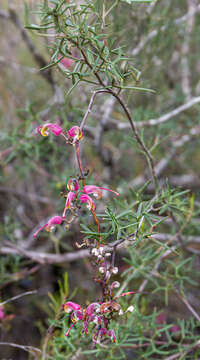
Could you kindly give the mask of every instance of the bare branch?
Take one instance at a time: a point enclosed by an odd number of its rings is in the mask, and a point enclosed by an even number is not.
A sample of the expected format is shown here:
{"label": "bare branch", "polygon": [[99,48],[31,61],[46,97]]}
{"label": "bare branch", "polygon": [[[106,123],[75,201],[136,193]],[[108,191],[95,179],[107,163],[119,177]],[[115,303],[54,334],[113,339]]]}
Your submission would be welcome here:
{"label": "bare branch", "polygon": [[1,345],[4,346],[8,346],[18,348],[30,353],[31,353],[36,356],[38,354],[36,353],[41,353],[41,350],[38,348],[31,346],[21,345],[13,343],[5,342],[0,342],[0,347]]}
{"label": "bare branch", "polygon": [[74,261],[90,256],[89,250],[83,250],[72,252],[71,252],[64,254],[56,254],[44,253],[36,251],[29,251],[24,249],[20,247],[8,246],[2,246],[0,249],[0,253],[3,254],[9,254],[13,255],[18,254],[26,257],[31,259],[32,260],[37,263],[44,264],[55,264]]}
{"label": "bare branch", "polygon": [[9,302],[13,301],[25,296],[35,294],[37,293],[37,290],[32,290],[34,291],[30,291],[22,293],[11,298],[7,300],[0,303],[0,306],[2,306],[8,303]]}
{"label": "bare branch", "polygon": [[[143,127],[156,126],[169,120],[176,116],[192,107],[194,105],[200,103],[200,95],[199,97],[195,97],[186,103],[178,107],[156,119],[152,119],[145,121],[143,121],[136,123],[136,127],[139,128]],[[119,123],[118,121],[114,120],[110,120],[112,125],[112,127],[114,127],[120,130],[124,130],[129,128],[129,124],[124,122]]]}
{"label": "bare branch", "polygon": [[191,34],[193,30],[195,17],[196,1],[197,0],[187,0],[188,8],[188,17],[186,22],[184,38],[181,51],[181,66],[182,70],[181,72],[182,86],[182,90],[187,100],[191,100],[190,99],[192,95],[190,81],[191,83],[191,73],[188,60],[188,56],[190,53],[190,46]]}

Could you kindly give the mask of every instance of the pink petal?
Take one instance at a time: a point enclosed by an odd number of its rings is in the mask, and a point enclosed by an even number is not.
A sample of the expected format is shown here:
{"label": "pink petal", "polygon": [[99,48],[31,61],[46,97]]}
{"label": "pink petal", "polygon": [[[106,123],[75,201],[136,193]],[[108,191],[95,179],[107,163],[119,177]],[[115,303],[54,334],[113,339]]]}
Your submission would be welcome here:
{"label": "pink petal", "polygon": [[61,224],[62,220],[63,222],[63,218],[59,216],[55,216],[51,218],[48,222],[49,227],[50,226],[52,225],[56,225],[59,224],[57,225]]}
{"label": "pink petal", "polygon": [[63,215],[64,218],[67,210],[68,208],[69,210],[72,206],[72,203],[75,197],[75,193],[71,191],[70,191],[67,196],[67,197],[64,210]]}
{"label": "pink petal", "polygon": [[85,185],[83,189],[83,191],[87,194],[97,193],[97,194],[99,193],[100,195],[101,191],[101,190],[105,190],[111,192],[112,192],[117,196],[119,196],[119,193],[116,192],[107,188],[100,187],[93,185]]}
{"label": "pink petal", "polygon": [[83,194],[80,196],[80,201],[83,203],[87,203],[89,208],[89,210],[94,210],[94,211],[96,210],[96,206],[94,202],[90,196]]}
{"label": "pink petal", "polygon": [[65,307],[70,309],[72,311],[76,311],[81,310],[81,306],[78,304],[74,302],[68,301],[70,302],[66,302],[63,306],[65,309]]}
{"label": "pink petal", "polygon": [[59,125],[51,123],[45,123],[41,125],[36,128],[37,133],[43,136],[48,136],[48,131],[52,132],[53,134],[57,136],[61,134],[62,133],[62,129]]}
{"label": "pink petal", "polygon": [[67,184],[67,186],[68,190],[73,191],[78,191],[79,189],[79,183],[77,179],[71,178],[70,178]]}
{"label": "pink petal", "polygon": [[88,305],[86,312],[86,315],[91,316],[93,313],[94,315],[95,310],[100,307],[100,304],[98,303],[90,303],[92,304]]}
{"label": "pink petal", "polygon": [[61,134],[62,133],[62,129],[59,125],[50,123],[47,125],[49,125],[48,127],[53,134],[57,136]]}
{"label": "pink petal", "polygon": [[72,139],[73,137],[74,141],[80,140],[83,136],[83,133],[81,129],[77,126],[73,126],[72,128],[68,130],[68,134]]}

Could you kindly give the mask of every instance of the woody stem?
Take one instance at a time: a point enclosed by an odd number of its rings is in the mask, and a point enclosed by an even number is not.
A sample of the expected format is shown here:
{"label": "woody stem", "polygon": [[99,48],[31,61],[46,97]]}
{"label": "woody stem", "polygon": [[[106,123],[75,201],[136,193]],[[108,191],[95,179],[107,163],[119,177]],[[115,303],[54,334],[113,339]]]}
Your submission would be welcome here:
{"label": "woody stem", "polygon": [[76,155],[77,159],[80,172],[83,185],[84,187],[85,185],[85,179],[83,169],[81,160],[80,156],[79,145],[79,141],[78,141],[75,143],[76,147]]}
{"label": "woody stem", "polygon": [[[97,226],[97,231],[100,235],[100,224],[94,210],[92,208],[91,211],[95,222]],[[100,246],[99,241],[100,239],[101,241],[101,237],[99,237],[99,240],[97,242],[97,248],[99,248],[99,244]]]}

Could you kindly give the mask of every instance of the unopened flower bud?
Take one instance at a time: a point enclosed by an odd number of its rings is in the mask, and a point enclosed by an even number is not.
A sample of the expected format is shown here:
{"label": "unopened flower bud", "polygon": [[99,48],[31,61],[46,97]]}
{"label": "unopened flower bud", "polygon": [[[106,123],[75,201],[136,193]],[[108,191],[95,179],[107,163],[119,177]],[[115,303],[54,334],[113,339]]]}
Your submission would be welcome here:
{"label": "unopened flower bud", "polygon": [[132,305],[128,307],[126,311],[126,312],[130,311],[128,312],[133,312],[134,310],[134,306]]}
{"label": "unopened flower bud", "polygon": [[105,257],[107,257],[111,256],[111,253],[105,253]]}
{"label": "unopened flower bud", "polygon": [[117,281],[116,281],[112,283],[111,288],[119,288],[120,287],[120,283]]}
{"label": "unopened flower bud", "polygon": [[104,247],[102,246],[101,247],[100,245],[99,252],[102,256],[104,249]]}
{"label": "unopened flower bud", "polygon": [[98,256],[99,254],[99,252],[97,248],[93,248],[91,252],[94,256]]}
{"label": "unopened flower bud", "polygon": [[99,272],[103,274],[104,272],[105,274],[105,268],[104,267],[100,267],[99,270]]}
{"label": "unopened flower bud", "polygon": [[112,272],[113,274],[117,274],[118,272],[118,267],[114,267],[113,269],[112,267]]}

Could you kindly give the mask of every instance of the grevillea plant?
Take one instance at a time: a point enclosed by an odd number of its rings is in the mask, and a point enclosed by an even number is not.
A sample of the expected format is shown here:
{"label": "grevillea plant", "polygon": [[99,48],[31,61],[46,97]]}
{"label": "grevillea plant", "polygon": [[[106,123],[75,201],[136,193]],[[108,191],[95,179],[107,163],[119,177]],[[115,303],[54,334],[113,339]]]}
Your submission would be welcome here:
{"label": "grevillea plant", "polygon": [[[165,293],[165,305],[167,305],[169,295],[176,294],[198,322],[200,317],[183,296],[183,281],[187,278],[184,273],[184,259],[179,260],[178,270],[167,257],[177,255],[177,244],[173,245],[173,236],[163,244],[154,234],[169,218],[175,229],[175,237],[183,244],[180,233],[186,228],[192,216],[194,204],[192,197],[184,198],[186,191],[181,192],[170,188],[167,182],[163,188],[159,185],[152,152],[157,147],[158,140],[151,146],[148,138],[147,145],[139,132],[131,112],[125,101],[128,92],[145,92],[150,96],[154,91],[148,88],[139,86],[141,72],[136,68],[132,58],[124,54],[124,50],[109,32],[109,25],[112,21],[112,12],[122,3],[135,3],[131,0],[117,1],[102,0],[74,2],[69,0],[44,0],[40,5],[41,24],[28,24],[26,28],[34,30],[41,36],[50,39],[51,58],[50,63],[41,70],[50,75],[55,66],[72,85],[66,95],[67,99],[80,83],[84,83],[91,96],[81,121],[67,127],[63,124],[63,120],[47,120],[36,128],[35,134],[42,137],[55,136],[55,145],[59,140],[73,149],[79,173],[72,171],[67,178],[65,190],[61,193],[62,199],[62,210],[51,218],[33,234],[34,238],[40,237],[42,231],[52,232],[57,227],[65,227],[67,232],[74,220],[83,221],[82,232],[75,244],[78,252],[81,247],[86,249],[92,271],[91,277],[101,290],[101,294],[85,303],[72,301],[74,296],[67,292],[62,297],[62,305],[57,309],[56,317],[50,326],[43,344],[43,360],[47,358],[49,336],[56,330],[49,358],[60,359],[71,358],[71,350],[76,358],[81,354],[85,356],[94,354],[104,359],[126,359],[123,348],[133,348],[141,358],[146,350],[145,358],[157,359],[161,355],[172,355],[181,349],[173,341],[173,333],[185,330],[183,326],[160,320],[156,310],[149,311],[145,298],[159,291]],[[89,169],[84,168],[81,145],[87,138],[86,122],[93,109],[96,97],[109,96],[116,102],[116,107],[120,108],[130,126],[130,131],[122,139],[127,139],[139,149],[146,162],[143,187],[132,195],[130,202],[123,199],[124,189],[117,191],[106,187],[101,183],[90,182],[88,175]],[[123,264],[125,271],[121,274],[125,279],[122,285],[116,258],[116,254],[119,248],[129,248],[129,256]],[[119,207],[114,211],[105,203],[105,212],[99,214],[99,204],[106,191]],[[186,331],[187,341],[185,346],[191,345],[190,329],[197,331],[198,324],[191,321]],[[151,185],[151,193],[144,193],[148,186]],[[91,136],[95,136],[103,129],[97,129]],[[162,267],[162,274],[158,273],[159,267]],[[143,290],[149,285],[147,293]],[[145,294],[140,303],[141,294]],[[88,224],[92,217],[93,224]],[[191,349],[196,345],[195,341]],[[145,183],[146,178],[150,179]]]}
{"label": "grevillea plant", "polygon": [[[102,191],[112,192],[115,196],[119,196],[119,193],[113,190],[95,185],[86,185],[86,176],[84,172],[80,155],[79,146],[80,141],[83,137],[83,132],[80,127],[74,126],[68,130],[66,135],[62,128],[58,124],[46,123],[37,127],[36,132],[44,137],[48,136],[50,132],[57,136],[63,136],[65,143],[72,145],[75,149],[76,157],[80,175],[76,179],[71,176],[67,183],[68,193],[62,196],[66,199],[62,216],[57,215],[49,219],[48,222],[36,231],[33,236],[36,238],[42,229],[44,229],[49,232],[53,231],[56,225],[61,225],[62,223],[69,224],[68,217],[69,211],[75,219],[79,214],[81,206],[85,204],[88,209],[91,213],[97,226],[98,238],[89,241],[85,241],[81,244],[77,244],[78,247],[87,246],[90,250],[96,269],[95,281],[101,286],[102,292],[102,297],[100,301],[91,303],[85,308],[78,304],[68,300],[63,306],[64,312],[71,313],[71,317],[72,324],[64,336],[69,336],[70,331],[78,321],[83,323],[84,333],[87,334],[89,324],[93,324],[93,342],[98,343],[106,336],[110,337],[114,343],[116,339],[114,330],[109,328],[110,322],[115,314],[124,315],[120,305],[117,301],[118,297],[115,296],[114,292],[121,284],[117,281],[113,281],[112,276],[118,274],[118,268],[114,263],[114,255],[110,261],[111,254],[101,240],[100,227],[100,223],[96,214],[96,205],[93,198],[100,199],[102,196]],[[119,297],[136,293],[132,290],[131,292],[123,293]],[[133,307],[129,306],[126,311],[133,311]],[[70,222],[71,224],[71,215]]]}

